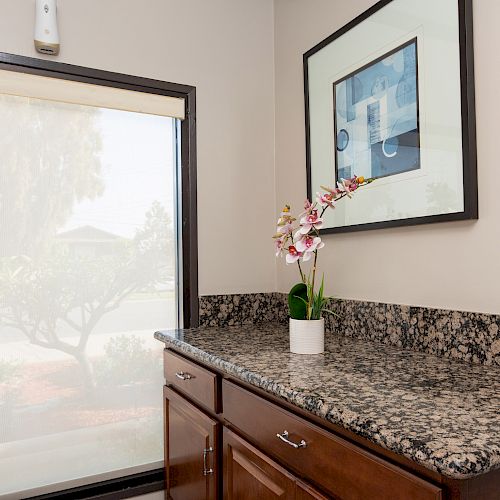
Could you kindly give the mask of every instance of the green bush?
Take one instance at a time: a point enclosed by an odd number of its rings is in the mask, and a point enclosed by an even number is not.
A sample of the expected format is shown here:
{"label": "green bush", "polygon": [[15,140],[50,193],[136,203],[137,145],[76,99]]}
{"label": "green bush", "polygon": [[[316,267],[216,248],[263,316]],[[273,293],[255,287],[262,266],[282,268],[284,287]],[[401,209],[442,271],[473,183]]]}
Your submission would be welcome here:
{"label": "green bush", "polygon": [[157,370],[157,366],[159,362],[153,354],[152,350],[144,347],[144,340],[134,335],[122,335],[111,338],[104,348],[106,356],[94,362],[95,381],[102,385],[121,385],[140,382],[150,379]]}
{"label": "green bush", "polygon": [[20,363],[4,360],[0,360],[0,383],[6,382],[10,380],[16,376],[18,372],[20,367]]}

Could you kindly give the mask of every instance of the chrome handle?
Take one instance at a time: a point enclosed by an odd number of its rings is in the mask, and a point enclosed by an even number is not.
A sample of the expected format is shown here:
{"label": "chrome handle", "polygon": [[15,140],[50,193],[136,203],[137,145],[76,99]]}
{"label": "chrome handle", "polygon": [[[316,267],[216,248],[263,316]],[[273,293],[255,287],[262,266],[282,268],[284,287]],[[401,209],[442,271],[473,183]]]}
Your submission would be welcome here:
{"label": "chrome handle", "polygon": [[203,475],[206,476],[214,473],[213,469],[209,468],[208,469],[207,460],[208,453],[212,452],[215,450],[211,447],[207,448],[205,448],[203,452]]}
{"label": "chrome handle", "polygon": [[280,439],[280,440],[296,449],[300,448],[304,448],[308,445],[307,444],[303,438],[298,444],[293,442],[288,439],[289,435],[288,431],[284,429],[283,433],[279,434],[279,433],[275,435]]}
{"label": "chrome handle", "polygon": [[181,372],[177,372],[175,373],[176,377],[182,380],[189,380],[193,378],[194,377],[190,374],[182,371]]}

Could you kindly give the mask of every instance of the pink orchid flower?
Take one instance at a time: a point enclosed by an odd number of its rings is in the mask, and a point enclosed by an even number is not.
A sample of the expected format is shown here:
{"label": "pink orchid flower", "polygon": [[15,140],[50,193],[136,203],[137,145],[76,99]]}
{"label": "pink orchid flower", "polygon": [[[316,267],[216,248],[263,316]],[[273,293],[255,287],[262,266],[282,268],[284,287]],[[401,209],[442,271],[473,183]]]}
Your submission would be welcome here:
{"label": "pink orchid flower", "polygon": [[343,179],[342,178],[340,182],[337,182],[338,190],[343,193],[345,193],[351,199],[354,192],[358,187],[358,183],[356,181],[356,177],[352,178],[354,179]]}
{"label": "pink orchid flower", "polygon": [[283,238],[279,238],[281,239],[276,239],[275,242],[276,257],[281,257],[283,252],[285,242]]}
{"label": "pink orchid flower", "polygon": [[310,214],[315,210],[316,204],[317,203],[313,203],[307,199],[306,199],[304,203],[304,210],[303,212],[299,214],[298,218],[300,219]]}
{"label": "pink orchid flower", "polygon": [[297,250],[295,246],[291,245],[288,249],[288,252],[286,256],[286,263],[288,264],[292,264],[298,261],[299,259],[303,254]]}
{"label": "pink orchid flower", "polygon": [[[309,235],[303,235],[302,238],[297,241],[295,246],[298,251],[310,256],[313,252],[320,249],[324,247],[324,243],[320,237],[313,237]],[[303,260],[306,260],[305,256]]]}
{"label": "pink orchid flower", "polygon": [[321,193],[317,192],[316,197],[317,202],[320,206],[324,208],[328,206],[332,208],[335,208],[335,204],[334,195],[330,193]]}
{"label": "pink orchid flower", "polygon": [[334,198],[340,194],[340,191],[336,188],[329,188],[331,187],[320,185],[322,186],[320,186],[322,190],[326,191],[334,197],[332,198]]}
{"label": "pink orchid flower", "polygon": [[293,229],[293,226],[291,222],[287,222],[283,225],[279,225],[277,228],[277,232],[286,236],[291,234]]}
{"label": "pink orchid flower", "polygon": [[308,215],[306,215],[300,219],[301,228],[298,230],[302,234],[306,234],[310,232],[313,228],[318,230],[322,227],[323,223],[323,219],[318,216],[318,210],[314,210]]}
{"label": "pink orchid flower", "polygon": [[[351,190],[355,190],[358,189],[360,183],[357,176],[355,176],[349,180],[349,182]],[[363,178],[362,178],[360,179],[365,179]]]}

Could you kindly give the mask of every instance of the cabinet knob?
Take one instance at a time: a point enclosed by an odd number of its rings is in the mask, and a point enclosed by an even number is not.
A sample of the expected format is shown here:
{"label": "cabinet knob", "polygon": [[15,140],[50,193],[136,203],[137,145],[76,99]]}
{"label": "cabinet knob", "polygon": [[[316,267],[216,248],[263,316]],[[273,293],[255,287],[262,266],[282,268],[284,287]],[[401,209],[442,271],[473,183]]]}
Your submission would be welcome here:
{"label": "cabinet knob", "polygon": [[175,373],[176,377],[182,380],[189,380],[195,377],[192,376],[192,375],[186,372],[180,371],[182,372],[177,372]]}
{"label": "cabinet knob", "polygon": [[287,430],[285,430],[280,434],[276,434],[277,437],[283,442],[296,449],[300,448],[304,448],[308,445],[307,444],[303,438],[300,442],[299,444],[295,443],[288,439],[289,438],[289,434]]}

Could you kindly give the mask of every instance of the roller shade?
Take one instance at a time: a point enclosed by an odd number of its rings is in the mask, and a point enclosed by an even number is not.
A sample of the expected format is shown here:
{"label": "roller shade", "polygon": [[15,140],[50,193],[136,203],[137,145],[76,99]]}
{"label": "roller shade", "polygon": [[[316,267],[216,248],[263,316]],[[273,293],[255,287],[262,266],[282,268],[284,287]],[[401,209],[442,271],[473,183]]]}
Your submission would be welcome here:
{"label": "roller shade", "polygon": [[161,468],[163,451],[157,436],[161,435],[163,403],[157,388],[162,385],[161,345],[152,338],[151,331],[177,328],[181,316],[177,270],[182,250],[177,224],[182,193],[178,174],[181,138],[178,119],[161,114],[182,116],[183,100],[148,94],[142,80],[126,79],[143,92],[101,87],[101,83],[112,84],[103,73],[83,70],[73,77],[94,78],[89,85],[55,78],[56,73],[46,73],[48,77],[5,70],[3,65],[0,70],[0,147],[2,154],[0,181],[0,500],[32,497]]}
{"label": "roller shade", "polygon": [[6,94],[47,100],[134,112],[184,119],[185,115],[184,99],[162,95],[146,93],[104,86],[96,85],[5,70],[0,70],[0,94]]}

